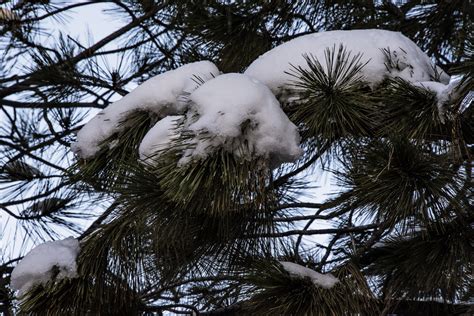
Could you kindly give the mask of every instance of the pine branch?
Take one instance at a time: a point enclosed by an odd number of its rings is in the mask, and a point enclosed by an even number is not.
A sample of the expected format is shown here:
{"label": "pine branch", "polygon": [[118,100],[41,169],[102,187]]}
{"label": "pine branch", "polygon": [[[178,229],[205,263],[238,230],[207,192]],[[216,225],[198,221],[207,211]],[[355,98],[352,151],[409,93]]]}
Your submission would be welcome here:
{"label": "pine branch", "polygon": [[370,230],[378,227],[378,224],[367,224],[369,225],[364,225],[353,227],[347,227],[327,229],[301,230],[292,230],[278,233],[274,233],[251,235],[247,235],[246,238],[258,238],[265,237],[278,238],[285,237],[293,235],[313,235],[324,234],[343,233],[358,232]]}
{"label": "pine branch", "polygon": [[282,185],[290,179],[295,176],[296,176],[314,164],[322,155],[326,153],[326,151],[330,149],[331,145],[330,143],[325,143],[319,151],[318,149],[318,153],[313,156],[307,161],[305,163],[294,170],[274,180],[271,184],[271,188],[276,188]]}
{"label": "pine branch", "polygon": [[[97,51],[112,41],[123,35],[132,29],[137,26],[142,22],[148,19],[157,13],[161,9],[165,7],[166,3],[158,6],[154,6],[153,10],[148,12],[142,16],[124,26],[105,37],[83,51],[67,60],[68,64],[72,65],[82,60],[90,57]],[[22,81],[6,88],[0,89],[0,98],[4,98],[10,95],[21,91],[25,88],[35,84],[34,73],[32,73],[29,78]],[[51,68],[61,67],[63,63],[59,63],[55,65],[51,65]]]}
{"label": "pine branch", "polygon": [[370,135],[370,128],[374,123],[374,111],[377,107],[373,99],[367,92],[369,88],[361,76],[360,72],[368,62],[363,63],[361,53],[352,56],[341,44],[336,51],[336,46],[325,50],[325,65],[321,64],[314,56],[308,55],[303,56],[307,64],[305,68],[298,65],[292,65],[293,69],[287,73],[295,78],[291,85],[299,95],[299,100],[295,108],[289,110],[291,119],[296,123],[304,126],[301,133],[303,140],[320,137],[330,143],[342,137],[353,135],[359,136]]}
{"label": "pine branch", "polygon": [[[82,250],[78,258],[79,278],[68,280],[55,279],[32,288],[20,305],[24,314],[129,314],[173,312],[217,315],[292,314],[409,313],[411,308],[445,315],[469,309],[453,302],[469,298],[472,195],[470,191],[474,135],[472,106],[464,105],[472,87],[469,8],[460,0],[433,4],[410,0],[403,5],[385,1],[377,3],[278,1],[262,3],[201,3],[137,1],[111,3],[108,13],[130,22],[97,42],[85,46],[71,35],[42,42],[41,31],[57,34],[52,18],[60,21],[69,10],[107,1],[90,1],[60,5],[40,1],[19,1],[2,6],[0,21],[0,89],[2,118],[0,141],[2,152],[0,212],[15,224],[22,225],[28,240],[55,237],[52,227],[69,225],[91,207],[98,208],[105,199],[112,198],[114,203],[100,214],[80,236]],[[132,80],[140,81],[187,62],[208,59],[220,64],[224,70],[242,70],[260,54],[285,41],[315,30],[377,28],[400,31],[414,40],[446,69],[465,76],[455,98],[449,101],[444,123],[440,118],[437,95],[400,79],[390,79],[372,88],[359,77],[363,65],[362,56],[336,47],[327,50],[324,61],[305,55],[306,65],[293,67],[294,87],[300,99],[297,105],[283,108],[302,131],[305,154],[299,163],[271,171],[265,159],[240,160],[224,151],[180,169],[176,165],[184,147],[172,148],[158,165],[137,163],[137,146],[155,120],[146,113],[125,118],[120,132],[104,142],[102,152],[93,160],[81,161],[71,169],[67,149],[86,114],[82,109],[106,107],[117,95],[126,95]],[[310,171],[324,154],[337,177],[345,192],[324,203],[301,202],[298,195],[310,187],[299,176]],[[321,271],[331,270],[342,281],[333,289],[317,288],[306,279],[289,275],[274,261],[290,258]],[[10,292],[3,290],[12,268],[10,263],[0,274],[0,314],[11,306]],[[303,236],[328,235],[328,244],[302,245]],[[325,229],[312,228],[315,220],[326,220],[332,227]],[[258,268],[243,259],[266,258]],[[447,298],[445,306],[426,300],[441,297]],[[101,56],[118,60],[117,65],[109,64]],[[292,229],[299,221],[308,221],[303,228]],[[401,67],[392,59],[388,67]],[[118,146],[108,146],[118,138]],[[374,298],[371,289],[381,296]],[[314,214],[300,215],[305,210]]]}
{"label": "pine branch", "polygon": [[243,303],[244,311],[260,315],[272,315],[276,313],[286,315],[292,314],[299,315],[307,314],[314,315],[342,315],[348,313],[367,311],[376,312],[378,307],[370,300],[372,296],[365,280],[356,267],[348,265],[335,272],[338,282],[331,287],[324,287],[314,284],[312,280],[306,277],[293,276],[283,269],[280,263],[266,259],[257,260],[253,265],[247,281],[255,286],[255,292],[249,300]]}

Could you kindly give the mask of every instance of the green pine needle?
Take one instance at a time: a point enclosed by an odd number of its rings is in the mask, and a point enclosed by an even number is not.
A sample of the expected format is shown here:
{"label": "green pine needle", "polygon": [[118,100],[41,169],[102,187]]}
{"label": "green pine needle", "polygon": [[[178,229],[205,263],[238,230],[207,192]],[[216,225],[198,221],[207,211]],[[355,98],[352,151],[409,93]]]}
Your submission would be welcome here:
{"label": "green pine needle", "polygon": [[385,139],[355,145],[349,155],[349,161],[345,161],[343,170],[335,171],[341,185],[349,189],[344,195],[348,197],[347,203],[353,208],[373,219],[374,217],[386,221],[392,225],[402,222],[408,225],[414,217],[418,221],[429,221],[436,218],[449,217],[451,211],[447,210],[448,205],[459,213],[460,209],[457,197],[465,180],[463,169],[453,161],[450,152],[433,153],[428,147],[416,144],[405,139]]}
{"label": "green pine needle", "polygon": [[401,236],[389,239],[380,247],[372,249],[365,258],[372,262],[368,269],[368,274],[382,276],[378,287],[382,289],[387,298],[398,299],[402,297],[407,299],[422,300],[442,299],[453,302],[462,299],[463,295],[472,291],[472,244],[474,237],[472,231],[472,216],[471,220],[464,218],[459,218],[447,223],[433,223],[425,230],[417,232],[410,236]]}
{"label": "green pine needle", "polygon": [[377,306],[373,304],[372,297],[364,278],[355,266],[347,265],[334,273],[339,280],[332,288],[328,289],[316,286],[311,279],[296,277],[289,274],[277,261],[261,259],[253,262],[253,269],[246,281],[253,285],[255,294],[244,305],[244,311],[248,311],[252,315],[325,315],[346,315],[357,313],[377,314]]}
{"label": "green pine needle", "polygon": [[385,79],[385,81],[377,91],[379,100],[381,103],[380,110],[382,115],[379,123],[381,135],[404,135],[408,138],[419,139],[436,139],[443,135],[449,135],[438,110],[436,93],[429,90],[414,86],[409,82],[401,78]]}
{"label": "green pine needle", "polygon": [[288,73],[296,79],[291,84],[300,98],[288,110],[291,120],[300,126],[303,140],[316,137],[321,137],[329,141],[334,141],[341,137],[369,135],[371,127],[374,123],[376,105],[368,87],[361,76],[360,72],[367,63],[361,62],[362,54],[352,55],[341,45],[338,49],[334,47],[325,51],[325,65],[311,55],[303,55],[308,67],[296,66],[292,65],[293,69]]}
{"label": "green pine needle", "polygon": [[14,160],[5,164],[1,169],[0,180],[5,181],[31,181],[36,178],[44,176],[42,172],[36,168],[25,162],[20,160]]}
{"label": "green pine needle", "polygon": [[152,113],[145,111],[136,111],[129,113],[119,124],[118,132],[105,140],[102,145],[102,151],[98,153],[95,157],[89,160],[80,160],[77,165],[72,167],[73,177],[88,183],[98,190],[102,191],[106,190],[127,173],[127,169],[122,168],[128,162],[136,162],[138,158],[138,148],[143,138],[156,121],[156,117]]}

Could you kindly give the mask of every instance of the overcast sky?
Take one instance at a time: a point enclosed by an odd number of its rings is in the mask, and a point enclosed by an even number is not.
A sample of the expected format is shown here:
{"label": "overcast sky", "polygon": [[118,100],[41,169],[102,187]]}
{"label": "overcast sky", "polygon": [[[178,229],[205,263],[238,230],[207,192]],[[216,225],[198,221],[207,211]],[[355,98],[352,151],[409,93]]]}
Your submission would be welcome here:
{"label": "overcast sky", "polygon": [[[103,9],[107,9],[108,5],[103,3],[97,3],[97,4],[80,7],[74,9],[65,14],[66,19],[59,21],[52,19],[48,20],[50,29],[55,30],[60,30],[75,39],[77,39],[85,46],[86,46],[103,38],[121,26],[121,22],[108,15],[103,13]],[[4,214],[0,213],[0,262],[5,258],[13,258],[17,256],[33,246],[31,242],[31,238],[24,238],[24,233],[16,226],[16,220]],[[44,41],[52,40],[57,37],[57,33],[45,31]],[[113,57],[109,56],[106,61],[109,65],[113,65],[117,62]],[[30,241],[21,245],[22,239]],[[71,233],[64,231],[65,237]],[[13,241],[16,234],[17,240],[14,244]],[[106,47],[108,48],[113,47],[113,45]],[[48,27],[47,23],[44,27]]]}

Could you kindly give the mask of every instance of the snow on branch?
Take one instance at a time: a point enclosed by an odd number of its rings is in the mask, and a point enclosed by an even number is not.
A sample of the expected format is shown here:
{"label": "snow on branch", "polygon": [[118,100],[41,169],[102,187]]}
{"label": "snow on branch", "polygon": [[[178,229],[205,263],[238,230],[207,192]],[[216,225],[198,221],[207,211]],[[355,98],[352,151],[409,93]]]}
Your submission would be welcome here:
{"label": "snow on branch", "polygon": [[245,74],[256,78],[269,87],[276,94],[280,94],[293,79],[289,73],[291,65],[304,67],[308,67],[303,55],[310,55],[322,62],[325,58],[324,53],[326,49],[342,45],[354,54],[362,54],[362,61],[367,63],[361,71],[362,78],[372,86],[376,86],[388,77],[399,77],[411,82],[425,82],[437,79],[444,84],[449,83],[449,76],[434,66],[428,56],[413,42],[399,32],[371,29],[367,30],[334,31],[322,32],[302,36],[278,46],[262,55],[249,66]]}
{"label": "snow on branch", "polygon": [[19,290],[19,296],[25,294],[32,286],[40,284],[45,284],[50,280],[66,278],[73,278],[77,277],[77,273],[76,258],[79,252],[80,247],[77,239],[70,237],[63,240],[47,242],[39,245],[31,250],[18,264],[14,269],[11,275],[11,287],[15,290]]}
{"label": "snow on branch", "polygon": [[[90,121],[79,131],[76,142],[71,148],[83,159],[93,158],[104,145],[104,141],[110,141],[108,148],[115,145],[109,138],[124,128],[134,128],[123,122],[129,112],[141,110],[156,114],[159,120],[143,139],[139,148],[140,158],[160,157],[160,152],[175,145],[177,139],[183,140],[182,133],[186,133],[185,146],[178,165],[205,158],[217,149],[223,149],[243,159],[254,157],[263,157],[270,160],[273,165],[293,161],[301,155],[300,138],[296,127],[286,116],[275,96],[281,96],[285,89],[295,89],[293,69],[309,70],[308,56],[319,62],[328,58],[327,50],[337,46],[344,47],[343,52],[352,52],[361,66],[355,69],[358,79],[374,88],[388,78],[400,78],[412,84],[436,91],[438,100],[444,104],[448,99],[443,93],[450,93],[452,87],[448,88],[449,76],[434,66],[428,56],[422,52],[418,46],[400,33],[382,30],[353,30],[322,32],[303,36],[276,47],[261,56],[250,65],[243,75],[234,73],[220,75],[215,65],[207,61],[192,63],[159,75],[145,82],[123,98],[109,106]],[[333,63],[319,63],[322,71],[328,72]],[[344,73],[353,68],[341,68]]]}
{"label": "snow on branch", "polygon": [[287,272],[291,275],[298,278],[310,278],[313,283],[317,286],[327,289],[329,289],[339,282],[338,278],[334,277],[331,273],[322,274],[313,270],[295,263],[284,261],[279,262]]}
{"label": "snow on branch", "polygon": [[81,158],[86,159],[94,157],[99,151],[102,142],[118,131],[120,122],[125,118],[127,114],[133,111],[142,110],[156,113],[159,117],[163,117],[167,115],[174,115],[183,113],[186,109],[185,95],[193,91],[200,83],[218,75],[219,71],[215,65],[207,60],[198,62],[187,64],[174,70],[168,71],[152,78],[146,81],[121,99],[101,111],[80,130],[77,135],[77,142],[72,146],[72,150]]}
{"label": "snow on branch", "polygon": [[197,89],[189,96],[191,114],[188,116],[189,120],[185,128],[197,136],[190,142],[195,145],[186,151],[179,163],[186,163],[193,158],[203,158],[209,155],[214,149],[222,148],[239,156],[246,158],[257,156],[268,158],[275,164],[295,160],[302,153],[299,144],[299,137],[296,126],[286,116],[275,97],[269,89],[259,81],[242,74],[231,73],[222,75],[207,82]]}

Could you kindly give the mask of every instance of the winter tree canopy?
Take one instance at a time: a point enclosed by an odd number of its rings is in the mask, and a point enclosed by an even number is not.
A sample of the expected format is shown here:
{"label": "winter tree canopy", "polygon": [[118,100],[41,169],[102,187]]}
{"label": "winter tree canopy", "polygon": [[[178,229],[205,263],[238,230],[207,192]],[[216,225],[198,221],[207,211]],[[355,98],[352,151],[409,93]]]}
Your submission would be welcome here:
{"label": "winter tree canopy", "polygon": [[[461,5],[391,2],[368,2],[363,14],[352,3],[272,1],[262,3],[115,1],[109,6],[128,23],[88,48],[60,31],[57,44],[42,43],[39,25],[44,19],[90,3],[57,4],[49,1],[20,2],[2,7],[0,14],[3,59],[0,71],[0,97],[2,101],[2,189],[1,211],[14,223],[4,222],[17,256],[0,255],[0,313],[43,315],[389,315],[419,315],[420,310],[431,315],[466,315],[471,311],[473,218],[472,163],[474,139],[472,100],[472,43],[468,9]],[[128,68],[104,72],[102,60],[117,55]],[[331,193],[315,188],[323,178],[329,179]],[[30,56],[18,70],[6,70],[20,61],[20,53]],[[125,35],[128,39],[113,49],[106,44]],[[13,224],[24,233],[11,233]],[[19,250],[18,237],[26,246]]]}

